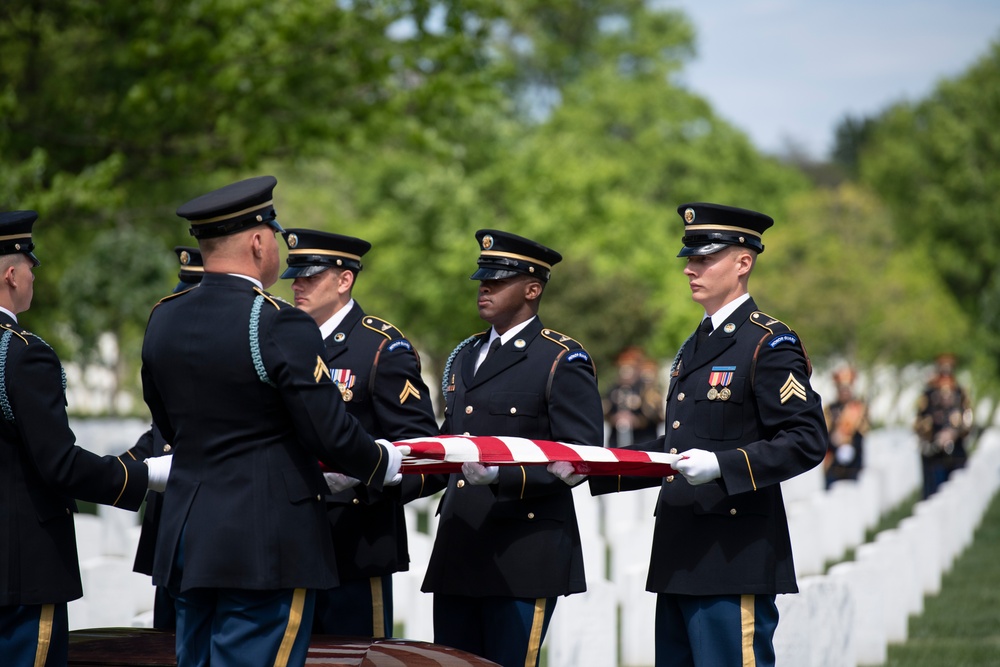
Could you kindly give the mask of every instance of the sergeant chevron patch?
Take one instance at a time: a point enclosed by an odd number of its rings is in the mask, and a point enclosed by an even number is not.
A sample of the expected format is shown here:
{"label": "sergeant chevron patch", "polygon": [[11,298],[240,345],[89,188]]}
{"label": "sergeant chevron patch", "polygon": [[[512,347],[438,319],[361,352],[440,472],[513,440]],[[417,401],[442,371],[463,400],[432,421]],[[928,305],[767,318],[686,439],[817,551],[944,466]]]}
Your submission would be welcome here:
{"label": "sergeant chevron patch", "polygon": [[330,371],[326,364],[321,357],[317,354],[317,364],[314,370],[314,381],[318,383],[324,376],[330,379]]}
{"label": "sergeant chevron patch", "polygon": [[421,395],[418,389],[407,379],[402,392],[399,394],[400,404],[403,404],[408,398],[413,397],[420,401]]}
{"label": "sergeant chevron patch", "polygon": [[780,391],[780,401],[783,404],[793,397],[797,397],[806,402],[807,397],[804,385],[797,380],[791,372],[788,378],[785,382]]}

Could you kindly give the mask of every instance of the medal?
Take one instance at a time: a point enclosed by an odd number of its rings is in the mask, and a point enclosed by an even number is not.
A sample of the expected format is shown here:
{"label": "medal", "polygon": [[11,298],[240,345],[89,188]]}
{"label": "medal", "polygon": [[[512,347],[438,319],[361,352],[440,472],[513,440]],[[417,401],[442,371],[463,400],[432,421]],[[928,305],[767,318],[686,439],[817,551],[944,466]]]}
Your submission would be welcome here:
{"label": "medal", "polygon": [[727,401],[731,396],[731,390],[727,387],[723,387],[719,392],[718,396],[720,400]]}
{"label": "medal", "polygon": [[716,400],[719,394],[718,393],[717,389],[715,387],[711,387],[707,394],[707,398],[710,400]]}
{"label": "medal", "polygon": [[352,388],[356,381],[356,377],[350,369],[331,369],[332,373],[332,379],[340,391],[344,401],[348,402],[352,400],[353,394]]}

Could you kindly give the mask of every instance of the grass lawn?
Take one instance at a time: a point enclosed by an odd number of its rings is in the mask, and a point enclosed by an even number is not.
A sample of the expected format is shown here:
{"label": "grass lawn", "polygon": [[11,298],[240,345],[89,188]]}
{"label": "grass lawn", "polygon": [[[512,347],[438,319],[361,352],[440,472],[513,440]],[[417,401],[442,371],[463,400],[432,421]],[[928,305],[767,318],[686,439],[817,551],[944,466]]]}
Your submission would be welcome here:
{"label": "grass lawn", "polygon": [[1000,494],[996,494],[988,509],[970,547],[956,561],[951,571],[943,578],[941,592],[933,597],[926,598],[923,615],[909,619],[908,642],[889,646],[886,667],[997,667],[1000,663]]}

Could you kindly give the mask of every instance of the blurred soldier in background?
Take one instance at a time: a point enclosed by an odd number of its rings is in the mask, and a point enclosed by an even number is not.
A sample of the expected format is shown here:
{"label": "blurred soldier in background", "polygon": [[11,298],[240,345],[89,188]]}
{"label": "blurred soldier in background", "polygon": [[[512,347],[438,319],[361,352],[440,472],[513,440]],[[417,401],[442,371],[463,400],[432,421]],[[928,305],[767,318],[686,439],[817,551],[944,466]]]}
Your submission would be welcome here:
{"label": "blurred soldier in background", "polygon": [[918,436],[922,462],[923,482],[922,498],[926,499],[935,492],[942,483],[947,480],[953,470],[964,466],[967,458],[965,441],[972,429],[973,415],[968,394],[958,383],[955,374],[956,357],[951,354],[941,354],[936,361],[935,372],[928,381],[918,402],[916,419],[914,429]]}
{"label": "blurred soldier in background", "polygon": [[[162,493],[151,492],[147,495],[133,571],[152,576],[156,540],[162,504]],[[204,271],[202,255],[198,248],[187,246],[180,246],[173,248],[179,263],[178,282],[172,293],[176,293],[192,288],[200,282]],[[137,460],[169,454],[172,449],[154,425],[141,436],[133,447],[126,454]],[[176,626],[174,602],[165,586],[156,586],[154,595],[153,624],[154,629],[174,630]]]}
{"label": "blurred soldier in background", "polygon": [[604,416],[609,428],[608,447],[626,447],[635,442],[642,442],[653,439],[657,436],[659,426],[663,421],[664,399],[657,382],[655,361],[650,361],[638,347],[628,347],[617,358],[618,379],[603,399]]}
{"label": "blurred soldier in background", "polygon": [[[438,434],[438,427],[428,389],[420,376],[420,360],[416,350],[396,327],[377,317],[367,314],[351,295],[362,267],[362,257],[372,246],[360,238],[304,229],[287,229],[284,236],[289,252],[283,279],[291,279],[295,305],[311,315],[320,328],[325,343],[325,360],[348,410],[372,436],[392,441]],[[406,475],[401,484],[378,493],[359,485],[359,480],[336,472],[325,472],[325,476],[332,495],[326,499],[340,583],[338,587],[318,592],[313,632],[319,634],[391,637],[393,628],[392,574],[409,568],[404,502],[420,495],[423,475]]]}
{"label": "blurred soldier in background", "polygon": [[829,449],[823,463],[827,489],[836,481],[846,479],[856,480],[863,466],[863,449],[865,436],[869,429],[867,402],[854,395],[855,370],[850,367],[843,367],[834,372],[833,377],[837,391],[837,398],[833,403],[825,404],[825,418],[830,437]]}

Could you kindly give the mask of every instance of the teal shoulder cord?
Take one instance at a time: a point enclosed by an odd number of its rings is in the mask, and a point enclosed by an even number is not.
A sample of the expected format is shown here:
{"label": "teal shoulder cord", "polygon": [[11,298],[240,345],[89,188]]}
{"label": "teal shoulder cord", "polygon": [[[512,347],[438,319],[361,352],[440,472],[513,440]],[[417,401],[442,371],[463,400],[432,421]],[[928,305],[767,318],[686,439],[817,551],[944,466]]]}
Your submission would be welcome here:
{"label": "teal shoulder cord", "polygon": [[476,340],[478,336],[477,335],[473,335],[464,340],[452,351],[447,360],[442,378],[442,394],[447,393],[448,380],[453,362],[459,352],[468,344]]}
{"label": "teal shoulder cord", "polygon": [[259,329],[260,313],[264,300],[264,296],[258,295],[255,299],[252,307],[249,324],[250,349],[254,367],[261,381],[271,386],[276,386],[269,378],[261,356],[259,337]]}
{"label": "teal shoulder cord", "polygon": [[9,343],[12,333],[10,330],[6,330],[0,339],[0,408],[2,408],[3,416],[6,421],[13,422],[14,418],[13,413],[6,390],[6,362]]}

